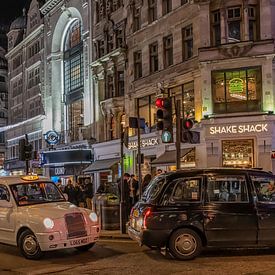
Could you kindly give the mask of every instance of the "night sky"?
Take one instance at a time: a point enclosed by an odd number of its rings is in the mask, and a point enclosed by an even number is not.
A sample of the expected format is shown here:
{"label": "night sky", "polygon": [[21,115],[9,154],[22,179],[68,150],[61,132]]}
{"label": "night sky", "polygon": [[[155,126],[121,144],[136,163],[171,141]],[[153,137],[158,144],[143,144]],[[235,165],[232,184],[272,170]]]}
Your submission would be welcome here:
{"label": "night sky", "polygon": [[0,24],[8,24],[16,18],[20,16],[22,13],[22,9],[25,7],[29,7],[30,0],[3,0],[5,1],[1,1],[0,14]]}

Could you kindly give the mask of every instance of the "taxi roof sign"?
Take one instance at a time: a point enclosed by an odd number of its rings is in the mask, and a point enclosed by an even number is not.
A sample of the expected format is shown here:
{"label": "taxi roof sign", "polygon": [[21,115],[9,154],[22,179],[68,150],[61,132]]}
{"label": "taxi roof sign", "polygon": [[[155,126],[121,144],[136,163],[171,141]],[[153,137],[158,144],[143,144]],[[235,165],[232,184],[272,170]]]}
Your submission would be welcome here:
{"label": "taxi roof sign", "polygon": [[37,180],[40,178],[36,175],[25,175],[27,176],[22,176],[21,179],[27,181],[32,181]]}

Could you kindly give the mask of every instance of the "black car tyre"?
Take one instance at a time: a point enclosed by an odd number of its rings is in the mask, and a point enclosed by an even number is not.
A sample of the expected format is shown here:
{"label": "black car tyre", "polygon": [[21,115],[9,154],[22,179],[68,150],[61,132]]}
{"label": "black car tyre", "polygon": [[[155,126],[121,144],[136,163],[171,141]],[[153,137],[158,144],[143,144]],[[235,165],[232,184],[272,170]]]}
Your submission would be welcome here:
{"label": "black car tyre", "polygon": [[88,251],[90,249],[95,245],[95,243],[91,243],[83,246],[76,247],[76,249],[82,252]]}
{"label": "black car tyre", "polygon": [[19,237],[18,241],[18,245],[21,253],[25,258],[30,259],[37,260],[41,258],[44,254],[41,250],[38,242],[36,237],[32,231],[30,230],[24,230]]}
{"label": "black car tyre", "polygon": [[169,249],[172,255],[176,258],[180,260],[189,260],[193,259],[198,256],[201,252],[202,248],[202,242],[200,236],[194,231],[190,229],[186,228],[182,228],[175,231],[171,236],[169,242]]}

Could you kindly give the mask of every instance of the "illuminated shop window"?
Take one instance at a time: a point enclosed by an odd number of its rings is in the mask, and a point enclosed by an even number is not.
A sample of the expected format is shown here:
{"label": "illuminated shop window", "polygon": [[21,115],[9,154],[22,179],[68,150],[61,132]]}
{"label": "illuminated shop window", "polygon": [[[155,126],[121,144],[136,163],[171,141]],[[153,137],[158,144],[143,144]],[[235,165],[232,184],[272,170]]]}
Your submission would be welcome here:
{"label": "illuminated shop window", "polygon": [[227,167],[247,168],[251,168],[254,167],[254,146],[253,141],[252,139],[248,140],[226,140],[222,141],[222,166]]}
{"label": "illuminated shop window", "polygon": [[[194,93],[194,82],[190,82],[185,84],[174,87],[169,89],[169,96],[175,97],[175,100],[181,100],[182,106],[181,113],[181,117],[183,117],[183,113],[185,118],[194,118],[195,116],[195,112]],[[175,114],[175,109],[173,104],[172,106],[173,110],[173,114]]]}
{"label": "illuminated shop window", "polygon": [[212,86],[214,106],[214,113],[230,113],[234,112],[257,111],[261,111],[261,97],[262,93],[261,80],[261,68],[256,68],[251,68],[228,71],[218,71],[212,72]]}
{"label": "illuminated shop window", "polygon": [[146,126],[144,130],[143,129],[144,133],[148,133],[153,131],[156,130],[156,105],[155,107],[156,96],[154,95],[151,95],[147,96],[140,98],[137,100],[138,110],[140,118],[144,118],[145,120],[145,124]]}
{"label": "illuminated shop window", "polygon": [[65,103],[67,110],[68,118],[67,123],[71,140],[71,141],[75,141],[79,139],[79,134],[80,128],[83,124],[83,84],[84,80],[83,71],[83,45],[81,39],[81,24],[79,20],[75,20],[69,28],[66,36],[64,48],[64,81]]}

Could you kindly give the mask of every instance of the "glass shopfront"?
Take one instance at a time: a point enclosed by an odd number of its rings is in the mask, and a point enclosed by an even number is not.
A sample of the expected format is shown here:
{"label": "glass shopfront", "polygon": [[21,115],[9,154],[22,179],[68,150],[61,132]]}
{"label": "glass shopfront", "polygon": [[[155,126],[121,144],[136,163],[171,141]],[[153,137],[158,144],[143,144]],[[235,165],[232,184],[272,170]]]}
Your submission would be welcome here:
{"label": "glass shopfront", "polygon": [[222,71],[216,71],[212,72],[212,86],[214,109],[214,113],[229,113],[236,112],[257,111],[261,111],[262,92],[261,77],[261,67],[253,67],[255,68],[238,69],[234,70]]}
{"label": "glass shopfront", "polygon": [[247,139],[243,140],[226,140],[222,141],[222,166],[227,167],[228,167],[251,168],[255,166],[254,163],[254,143],[252,139]]}

